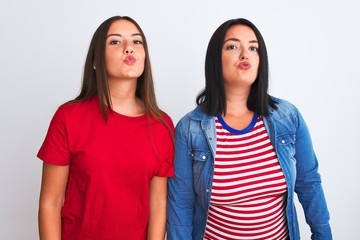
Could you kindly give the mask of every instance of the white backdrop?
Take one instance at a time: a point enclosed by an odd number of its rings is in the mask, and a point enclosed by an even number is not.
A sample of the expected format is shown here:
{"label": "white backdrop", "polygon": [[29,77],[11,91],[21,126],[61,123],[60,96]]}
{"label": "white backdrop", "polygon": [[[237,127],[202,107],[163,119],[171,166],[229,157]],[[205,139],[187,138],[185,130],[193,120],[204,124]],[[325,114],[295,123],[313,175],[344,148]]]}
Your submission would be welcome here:
{"label": "white backdrop", "polygon": [[[222,22],[231,18],[244,17],[255,23],[263,34],[268,47],[270,66],[270,93],[293,102],[300,110],[308,123],[320,164],[320,169],[331,215],[334,239],[360,239],[359,221],[360,209],[360,177],[359,150],[360,72],[359,62],[360,50],[359,4],[357,0],[329,1],[287,1],[283,0],[243,1],[239,0],[219,1],[194,0],[170,1],[122,1],[66,0],[58,1],[36,0],[32,1],[20,0],[7,1],[1,0],[0,11],[0,87],[0,162],[0,239],[8,240],[37,239],[37,214],[41,172],[41,161],[36,158],[36,154],[43,140],[53,113],[60,104],[75,97],[79,91],[83,66],[88,46],[93,33],[101,22],[113,15],[128,15],[134,18],[143,29],[148,39],[159,105],[173,118],[174,123],[195,106],[195,97],[204,85],[204,61],[206,48],[211,35]],[[309,239],[310,234],[302,215],[302,210],[298,209],[301,227],[302,239]]]}

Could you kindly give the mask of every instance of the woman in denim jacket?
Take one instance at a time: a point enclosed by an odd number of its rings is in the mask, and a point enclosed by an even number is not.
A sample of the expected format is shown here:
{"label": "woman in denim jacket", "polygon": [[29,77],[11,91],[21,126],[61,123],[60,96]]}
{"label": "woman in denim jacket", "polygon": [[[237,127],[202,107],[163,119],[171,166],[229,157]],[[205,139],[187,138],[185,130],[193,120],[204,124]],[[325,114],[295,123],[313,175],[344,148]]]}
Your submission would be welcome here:
{"label": "woman in denim jacket", "polygon": [[[312,239],[332,239],[327,206],[318,169],[318,162],[313,149],[307,126],[297,108],[288,102],[271,96],[267,93],[268,85],[268,61],[265,43],[258,29],[247,19],[234,19],[225,22],[217,29],[210,40],[207,50],[205,68],[206,86],[197,98],[198,107],[183,117],[176,126],[175,137],[176,143],[175,166],[175,177],[169,180],[169,188],[167,208],[167,235],[169,239],[301,239],[294,203],[294,193],[296,192],[305,214],[306,220],[312,232]],[[258,137],[262,128],[262,142],[258,143],[254,139]],[[231,144],[231,139],[236,139],[239,148]],[[271,157],[267,160],[265,152],[270,152]],[[251,142],[248,147],[245,143],[247,138]]]}

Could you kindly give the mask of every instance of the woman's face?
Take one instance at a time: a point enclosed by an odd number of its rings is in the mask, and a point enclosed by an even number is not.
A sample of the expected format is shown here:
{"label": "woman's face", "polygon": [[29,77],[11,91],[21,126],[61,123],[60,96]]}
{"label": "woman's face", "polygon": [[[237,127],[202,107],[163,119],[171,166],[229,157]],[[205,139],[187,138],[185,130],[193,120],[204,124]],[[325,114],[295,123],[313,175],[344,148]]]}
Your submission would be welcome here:
{"label": "woman's face", "polygon": [[223,75],[225,86],[239,86],[251,89],[250,88],[252,84],[253,84],[257,77],[259,64],[258,43],[256,36],[254,32],[250,27],[243,25],[232,25],[227,31],[224,41],[222,52],[222,65]]}
{"label": "woman's face", "polygon": [[143,44],[143,38],[138,28],[131,22],[127,20],[118,20],[112,23],[108,31],[105,50],[106,66],[108,77],[109,80],[120,79],[136,79],[142,74],[144,70],[145,57],[145,52]]}

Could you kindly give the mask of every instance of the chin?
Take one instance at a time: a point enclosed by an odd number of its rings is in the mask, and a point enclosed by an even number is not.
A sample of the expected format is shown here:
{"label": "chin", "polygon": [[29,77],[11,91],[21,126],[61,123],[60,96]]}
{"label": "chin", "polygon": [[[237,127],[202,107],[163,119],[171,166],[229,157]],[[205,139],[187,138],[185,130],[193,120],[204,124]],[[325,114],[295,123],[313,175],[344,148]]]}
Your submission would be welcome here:
{"label": "chin", "polygon": [[142,71],[141,73],[137,72],[135,72],[131,73],[126,74],[126,76],[124,77],[131,78],[137,78],[141,76],[142,75]]}

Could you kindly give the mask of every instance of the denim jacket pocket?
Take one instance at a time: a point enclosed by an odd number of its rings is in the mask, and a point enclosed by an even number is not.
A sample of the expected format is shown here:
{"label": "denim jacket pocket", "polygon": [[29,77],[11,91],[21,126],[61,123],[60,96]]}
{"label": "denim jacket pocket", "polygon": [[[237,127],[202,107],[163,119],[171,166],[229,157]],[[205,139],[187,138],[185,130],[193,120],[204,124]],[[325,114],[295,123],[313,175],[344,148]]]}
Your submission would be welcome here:
{"label": "denim jacket pocket", "polygon": [[277,136],[277,141],[279,145],[284,151],[288,156],[293,157],[295,154],[295,144],[296,138],[295,134],[288,133],[290,134],[282,134]]}
{"label": "denim jacket pocket", "polygon": [[201,173],[207,160],[211,157],[211,153],[209,151],[201,150],[193,150],[191,154],[191,156],[193,160],[193,172],[194,174]]}

